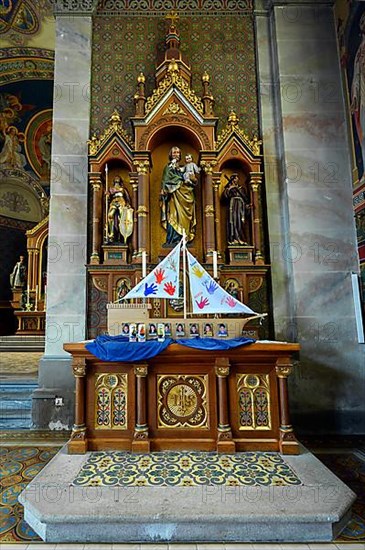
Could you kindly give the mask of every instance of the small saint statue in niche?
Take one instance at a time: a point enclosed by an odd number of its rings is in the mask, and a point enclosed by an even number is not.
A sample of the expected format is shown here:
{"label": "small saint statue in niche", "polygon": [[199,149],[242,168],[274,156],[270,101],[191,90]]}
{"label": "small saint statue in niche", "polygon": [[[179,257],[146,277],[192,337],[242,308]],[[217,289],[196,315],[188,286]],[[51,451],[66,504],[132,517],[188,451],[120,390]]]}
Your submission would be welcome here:
{"label": "small saint statue in niche", "polygon": [[21,288],[25,288],[27,280],[27,267],[25,261],[25,256],[20,254],[19,261],[15,265],[13,270],[10,276],[10,284],[12,289]]}
{"label": "small saint statue in niche", "polygon": [[227,240],[229,245],[243,245],[248,244],[250,240],[249,231],[249,221],[251,206],[249,198],[244,187],[239,184],[239,179],[238,174],[235,173],[230,176],[222,194],[222,201],[227,207]]}
{"label": "small saint statue in niche", "polygon": [[123,179],[119,176],[115,176],[112,187],[108,191],[109,200],[110,200],[107,217],[107,234],[108,242],[121,242],[125,245],[128,238],[133,232],[133,209],[131,205],[131,199],[127,189],[124,185]]}
{"label": "small saint statue in niche", "polygon": [[169,153],[169,161],[163,171],[161,186],[161,225],[167,232],[165,245],[172,245],[176,244],[181,240],[184,230],[188,243],[194,239],[196,230],[196,210],[194,188],[191,179],[184,178],[184,167],[180,167],[181,155],[181,151],[179,147],[173,146]]}

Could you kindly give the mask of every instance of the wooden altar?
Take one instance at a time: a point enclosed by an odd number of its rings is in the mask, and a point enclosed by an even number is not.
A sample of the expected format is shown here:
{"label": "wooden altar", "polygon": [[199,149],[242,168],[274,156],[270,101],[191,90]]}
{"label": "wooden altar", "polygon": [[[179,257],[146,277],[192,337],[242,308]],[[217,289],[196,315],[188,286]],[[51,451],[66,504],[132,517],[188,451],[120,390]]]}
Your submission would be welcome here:
{"label": "wooden altar", "polygon": [[63,348],[73,356],[72,367],[76,382],[75,424],[67,447],[70,454],[82,454],[89,450],[103,450],[112,449],[145,452],[173,449],[199,450],[232,453],[236,451],[278,451],[284,454],[299,454],[299,446],[290,423],[288,399],[287,378],[292,369],[292,355],[299,351],[299,345],[294,343],[258,342],[227,351],[204,351],[173,344],[156,357],[140,363],[106,362],[100,360],[86,350],[84,343],[66,344]]}

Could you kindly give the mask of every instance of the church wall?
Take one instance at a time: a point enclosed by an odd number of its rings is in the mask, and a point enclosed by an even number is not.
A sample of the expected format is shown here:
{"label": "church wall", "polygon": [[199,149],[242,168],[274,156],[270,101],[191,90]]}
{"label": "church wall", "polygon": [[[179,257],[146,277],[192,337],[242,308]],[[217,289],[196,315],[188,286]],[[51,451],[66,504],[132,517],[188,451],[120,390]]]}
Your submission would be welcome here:
{"label": "church wall", "polygon": [[275,0],[271,10],[261,9],[257,17],[258,57],[270,243],[273,272],[273,301],[276,339],[299,341],[301,345],[300,362],[291,381],[291,403],[295,426],[306,432],[362,433],[365,426],[364,395],[364,348],[357,341],[350,273],[358,269],[355,226],[353,221],[351,165],[346,133],[346,118],[332,7],[317,5],[281,6]]}
{"label": "church wall", "polygon": [[363,304],[365,312],[365,173],[364,169],[365,161],[365,145],[363,136],[365,128],[363,118],[364,105],[365,99],[360,91],[361,83],[365,77],[364,47],[365,25],[365,6],[363,2],[357,1],[350,3],[337,0],[335,9],[339,50],[343,81],[343,86],[347,111],[349,144],[352,160],[352,168],[354,191],[353,200],[357,232]]}

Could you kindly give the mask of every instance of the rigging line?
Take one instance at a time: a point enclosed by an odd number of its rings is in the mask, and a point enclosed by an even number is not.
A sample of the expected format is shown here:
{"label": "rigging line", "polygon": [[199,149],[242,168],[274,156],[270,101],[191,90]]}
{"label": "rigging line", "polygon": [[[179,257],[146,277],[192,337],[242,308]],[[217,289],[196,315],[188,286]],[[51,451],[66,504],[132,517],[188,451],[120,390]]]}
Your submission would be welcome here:
{"label": "rigging line", "polygon": [[182,244],[183,256],[183,295],[184,315],[184,319],[187,319],[187,313],[186,292],[186,237],[185,230],[183,230]]}

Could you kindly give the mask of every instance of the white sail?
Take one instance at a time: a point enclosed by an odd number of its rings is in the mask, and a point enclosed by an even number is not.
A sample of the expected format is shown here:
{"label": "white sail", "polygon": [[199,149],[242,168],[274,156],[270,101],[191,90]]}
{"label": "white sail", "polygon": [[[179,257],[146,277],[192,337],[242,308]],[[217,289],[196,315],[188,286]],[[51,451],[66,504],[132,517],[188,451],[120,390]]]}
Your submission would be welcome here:
{"label": "white sail", "polygon": [[187,251],[189,270],[189,277],[192,305],[194,314],[207,314],[224,313],[229,314],[236,313],[257,314],[247,306],[236,299],[223,289],[209,274],[191,254]]}
{"label": "white sail", "polygon": [[135,298],[161,298],[174,299],[179,298],[179,283],[180,257],[181,241],[146,277],[145,277],[132,289],[123,297],[123,300]]}

